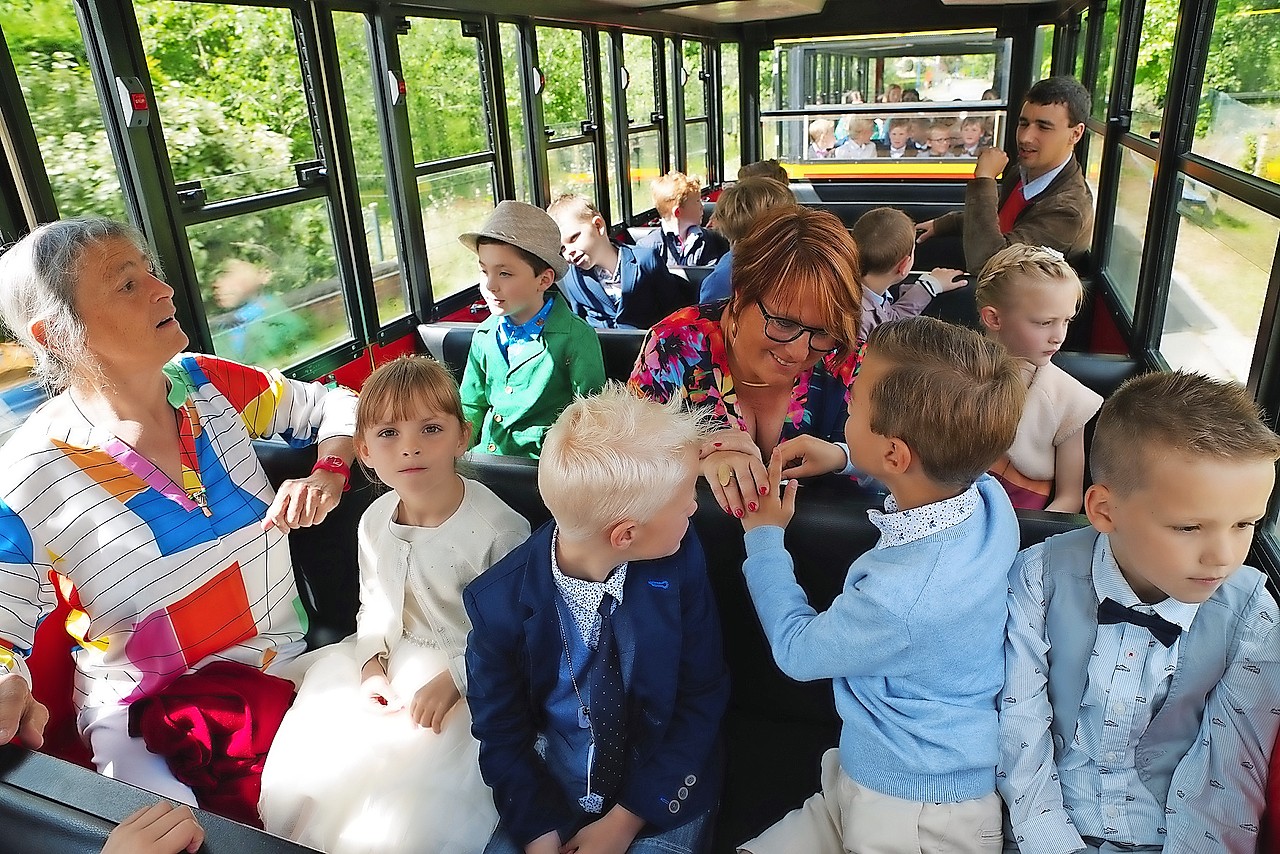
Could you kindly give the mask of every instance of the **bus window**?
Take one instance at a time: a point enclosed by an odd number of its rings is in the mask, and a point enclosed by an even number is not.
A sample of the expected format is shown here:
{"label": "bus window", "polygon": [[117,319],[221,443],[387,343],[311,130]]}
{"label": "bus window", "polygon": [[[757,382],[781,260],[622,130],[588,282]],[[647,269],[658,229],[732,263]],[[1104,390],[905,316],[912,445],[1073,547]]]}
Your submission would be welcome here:
{"label": "bus window", "polygon": [[643,211],[653,208],[652,193],[650,187],[652,180],[661,174],[661,137],[656,129],[629,134],[628,139],[630,166],[630,181],[634,211]]}
{"label": "bus window", "polygon": [[1280,104],[1280,67],[1275,63],[1272,45],[1280,34],[1280,2],[1273,0],[1245,3],[1235,0],[1222,0],[1216,8],[1210,45],[1212,61],[1207,64],[1200,94],[1200,106],[1192,148],[1194,153],[1274,183],[1280,183],[1280,127],[1277,122],[1277,108]]}
{"label": "bus window", "polygon": [[596,193],[595,174],[596,167],[593,138],[588,135],[588,123],[594,121],[587,93],[588,69],[584,31],[575,29],[538,27],[536,32],[539,64],[545,79],[542,95],[544,118],[548,134],[547,157],[552,197],[567,193],[582,194],[595,202]]}
{"label": "bus window", "polygon": [[680,76],[683,80],[684,106],[684,124],[686,163],[685,172],[703,177],[704,184],[710,182],[710,158],[708,146],[708,83],[705,65],[706,51],[702,42],[688,40],[682,42],[683,62],[680,68]]}
{"label": "bus window", "polygon": [[720,177],[725,180],[733,180],[742,164],[741,147],[741,117],[739,67],[739,45],[730,43],[725,43],[720,46],[720,62],[722,117],[721,135],[722,135],[724,174]]}
{"label": "bus window", "polygon": [[1141,42],[1142,48],[1139,52],[1132,95],[1130,133],[1149,138],[1157,138],[1161,126],[1162,108],[1169,79],[1173,54],[1173,45],[1178,13],[1178,4],[1169,0],[1149,0],[1144,7]]}
{"label": "bus window", "polygon": [[334,11],[333,17],[348,125],[357,173],[357,180],[363,224],[369,255],[369,269],[374,286],[380,324],[384,325],[408,313],[407,283],[400,265],[391,203],[388,194],[386,173],[375,108],[367,22],[365,14]]}
{"label": "bus window", "polygon": [[621,181],[618,160],[618,118],[615,105],[615,90],[612,84],[614,66],[613,37],[609,32],[602,31],[597,34],[601,61],[602,99],[603,108],[602,125],[604,132],[609,198],[609,212],[612,223],[624,222],[626,218],[621,195]]}
{"label": "bus window", "polygon": [[655,52],[659,46],[653,37],[631,34],[623,34],[623,46],[625,61],[626,99],[628,128],[629,174],[628,178],[631,188],[633,213],[652,209],[652,196],[649,183],[665,171],[665,140],[660,126],[654,119],[662,113],[655,75]]}
{"label": "bus window", "polygon": [[124,219],[124,197],[106,132],[73,2],[44,2],[39,16],[22,11],[21,4],[0,4],[0,31],[13,63],[60,216],[91,214]]}
{"label": "bus window", "polygon": [[512,153],[516,199],[530,203],[534,201],[530,171],[526,124],[522,103],[520,73],[519,29],[515,23],[500,23],[499,28],[502,57],[503,82],[510,142]]}
{"label": "bus window", "polygon": [[237,361],[266,366],[283,366],[297,363],[350,337],[351,332],[341,295],[327,200],[319,199],[191,226],[187,230],[216,353]]}
{"label": "bus window", "polygon": [[1173,269],[1159,350],[1171,366],[1244,382],[1248,380],[1280,228],[1280,220],[1181,174]]}
{"label": "bus window", "polygon": [[1098,7],[1093,5],[1090,10],[1090,27],[1100,24],[1101,28],[1098,65],[1095,83],[1092,88],[1092,117],[1104,122],[1108,116],[1110,88],[1116,61],[1116,51],[1121,0],[1108,0],[1100,22],[1096,20],[1099,16]]}
{"label": "bus window", "polygon": [[1053,74],[1051,69],[1053,54],[1055,29],[1054,25],[1043,25],[1036,28],[1035,33],[1033,68],[1033,80],[1040,80]]}
{"label": "bus window", "polygon": [[1115,214],[1111,234],[1111,246],[1107,263],[1107,273],[1121,303],[1131,318],[1135,309],[1136,297],[1143,247],[1145,240],[1154,174],[1154,161],[1127,148],[1122,148],[1119,183],[1115,201]]}
{"label": "bus window", "polygon": [[488,121],[484,111],[483,80],[477,39],[464,35],[459,20],[410,17],[408,32],[399,36],[400,57],[406,83],[408,112],[417,179],[417,192],[421,213],[433,295],[436,301],[472,286],[477,280],[475,256],[457,241],[458,233],[478,228],[492,211],[497,197]]}
{"label": "bus window", "polygon": [[292,16],[288,9],[206,4],[176,0],[139,0],[134,4],[155,92],[156,108],[162,119],[175,182],[199,182],[206,204],[297,186],[294,164],[315,160],[317,156],[297,54]]}

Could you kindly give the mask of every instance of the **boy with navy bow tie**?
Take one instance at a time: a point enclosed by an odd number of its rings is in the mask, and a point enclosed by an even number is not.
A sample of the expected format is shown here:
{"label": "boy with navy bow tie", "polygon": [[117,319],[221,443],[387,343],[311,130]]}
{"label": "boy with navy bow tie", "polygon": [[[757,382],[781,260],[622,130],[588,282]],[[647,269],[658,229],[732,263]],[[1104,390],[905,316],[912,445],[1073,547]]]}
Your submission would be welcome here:
{"label": "boy with navy bow tie", "polygon": [[1094,482],[1085,495],[1085,510],[1093,527],[1063,534],[1021,552],[1011,571],[1005,687],[1001,699],[999,788],[1010,810],[1006,850],[1030,854],[1136,851],[1255,853],[1268,758],[1277,731],[1280,676],[1280,615],[1259,571],[1242,566],[1272,490],[1280,443],[1243,387],[1194,374],[1161,372],[1129,381],[1102,407],[1089,461]]}
{"label": "boy with navy bow tie", "polygon": [[472,627],[467,646],[468,696],[484,779],[493,790],[500,821],[486,854],[608,851],[693,853],[701,850],[719,791],[718,729],[728,698],[728,676],[721,654],[720,629],[700,544],[688,521],[693,513],[702,427],[697,415],[634,397],[617,384],[569,406],[547,435],[538,471],[539,490],[554,519],[469,585],[463,599]]}

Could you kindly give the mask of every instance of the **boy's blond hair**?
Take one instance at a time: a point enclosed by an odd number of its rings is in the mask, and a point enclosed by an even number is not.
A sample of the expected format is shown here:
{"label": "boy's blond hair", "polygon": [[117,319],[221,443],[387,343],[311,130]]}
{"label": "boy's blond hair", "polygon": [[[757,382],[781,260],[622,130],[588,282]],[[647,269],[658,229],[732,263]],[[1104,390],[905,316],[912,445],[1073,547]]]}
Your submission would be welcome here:
{"label": "boy's blond hair", "polygon": [[924,316],[887,322],[873,329],[867,340],[867,352],[891,364],[870,394],[870,427],[877,435],[903,439],[930,479],[940,484],[968,487],[1011,446],[1021,417],[1026,391],[1016,362],[1001,345],[969,329]]}
{"label": "boy's blond hair", "polygon": [[568,214],[574,216],[579,222],[589,222],[596,217],[600,217],[603,221],[603,216],[592,202],[584,196],[577,194],[561,194],[555,198],[547,208],[547,213],[554,218],[561,214]]}
{"label": "boy's blond hair", "polygon": [[776,158],[742,165],[737,172],[737,180],[741,181],[751,177],[764,177],[776,180],[785,185],[789,183],[789,174]]}
{"label": "boy's blond hair", "polygon": [[724,190],[716,202],[715,213],[715,224],[717,229],[731,244],[746,233],[758,217],[766,211],[795,205],[795,197],[789,187],[771,178],[753,177],[738,181]]}
{"label": "boy's blond hair", "polygon": [[690,198],[699,196],[701,191],[701,176],[689,175],[676,171],[672,171],[651,181],[651,190],[655,207],[660,218],[668,219],[674,216],[676,211]]}
{"label": "boy's blond hair", "polygon": [[874,130],[875,125],[873,120],[864,116],[856,116],[850,120],[847,127],[850,137],[857,133]]}
{"label": "boy's blond hair", "polygon": [[1182,454],[1229,461],[1280,460],[1280,438],[1267,426],[1262,412],[1243,385],[1190,372],[1175,371],[1148,374],[1128,380],[1104,404],[1099,415],[1090,452],[1090,471],[1093,481],[1123,495],[1143,487],[1147,468],[1155,455]]}
{"label": "boy's blond hair", "polygon": [[808,132],[811,142],[817,143],[828,133],[834,133],[835,123],[828,119],[816,119],[811,122],[808,127]]}
{"label": "boy's blond hair", "polygon": [[577,399],[565,409],[545,437],[538,468],[538,485],[543,501],[555,519],[562,537],[579,540],[595,537],[623,519],[646,523],[671,499],[675,490],[691,473],[694,458],[707,428],[706,415],[684,410],[678,397],[664,405],[632,395],[622,383],[610,382],[596,395]]}
{"label": "boy's blond hair", "polygon": [[979,276],[975,290],[975,298],[978,309],[988,306],[1001,307],[1007,305],[1018,280],[1029,279],[1045,282],[1063,280],[1074,284],[1076,291],[1076,308],[1080,308],[1084,297],[1083,285],[1074,269],[1066,262],[1063,254],[1047,247],[1020,244],[1014,244],[1001,250],[990,258]]}
{"label": "boy's blond hair", "polygon": [[915,246],[915,227],[913,222],[903,211],[888,207],[880,207],[867,212],[858,218],[851,230],[854,240],[858,247],[862,275],[881,275],[889,273],[906,257],[913,254]]}

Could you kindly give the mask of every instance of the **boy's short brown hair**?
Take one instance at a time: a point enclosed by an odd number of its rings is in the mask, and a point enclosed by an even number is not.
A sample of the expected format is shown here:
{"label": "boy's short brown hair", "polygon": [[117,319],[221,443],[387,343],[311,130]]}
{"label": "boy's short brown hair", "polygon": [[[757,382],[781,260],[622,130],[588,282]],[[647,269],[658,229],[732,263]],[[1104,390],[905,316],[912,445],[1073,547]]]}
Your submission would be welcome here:
{"label": "boy's short brown hair", "polygon": [[750,177],[760,177],[771,178],[785,184],[789,184],[789,174],[776,158],[743,165],[738,169],[737,178],[740,181]]}
{"label": "boy's short brown hair", "polygon": [[1026,390],[1016,363],[1003,346],[971,330],[928,317],[921,316],[883,323],[872,330],[867,342],[868,353],[892,364],[870,394],[870,427],[876,434],[900,438],[907,444],[929,478],[942,485],[969,486],[1012,445],[1025,401]]}
{"label": "boy's short brown hair", "polygon": [[1224,461],[1280,460],[1280,439],[1266,423],[1262,412],[1243,385],[1190,372],[1175,371],[1148,374],[1128,380],[1102,405],[1090,452],[1090,471],[1093,482],[1125,495],[1143,487],[1146,470],[1154,455],[1173,453],[1216,458]]}
{"label": "boy's short brown hair", "polygon": [[571,214],[582,222],[588,222],[597,217],[603,218],[596,206],[587,198],[578,194],[561,194],[555,198],[547,208],[547,213],[554,218],[561,214]]}
{"label": "boy's short brown hair", "polygon": [[862,275],[882,275],[890,272],[905,258],[915,251],[915,227],[913,222],[903,211],[888,207],[879,207],[865,213],[859,217],[850,232],[859,248]]}
{"label": "boy's short brown hair", "polygon": [[701,177],[686,174],[676,171],[672,171],[651,181],[651,188],[654,204],[659,216],[664,219],[670,219],[689,198],[699,196],[701,189]]}
{"label": "boy's short brown hair", "polygon": [[771,178],[753,177],[738,181],[724,190],[716,202],[714,218],[716,229],[732,244],[745,234],[758,217],[766,211],[795,205],[795,198],[789,187]]}

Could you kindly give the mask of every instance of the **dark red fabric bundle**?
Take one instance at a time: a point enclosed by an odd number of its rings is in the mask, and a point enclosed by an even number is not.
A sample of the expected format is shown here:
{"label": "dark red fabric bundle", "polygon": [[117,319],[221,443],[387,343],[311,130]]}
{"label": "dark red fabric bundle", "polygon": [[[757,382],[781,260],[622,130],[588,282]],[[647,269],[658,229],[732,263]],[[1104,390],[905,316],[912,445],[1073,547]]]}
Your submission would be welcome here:
{"label": "dark red fabric bundle", "polygon": [[163,757],[176,778],[194,790],[201,808],[245,824],[261,828],[257,807],[260,792],[262,768],[270,745],[293,698],[294,688],[290,681],[263,673],[252,667],[232,662],[215,662],[179,678],[159,694],[135,702],[130,708],[129,735],[142,737],[149,751]]}

